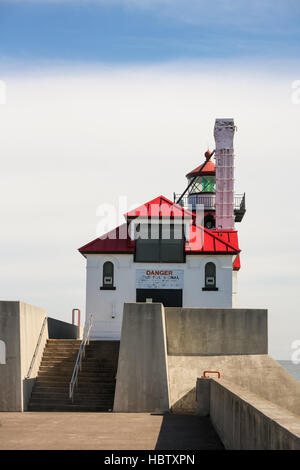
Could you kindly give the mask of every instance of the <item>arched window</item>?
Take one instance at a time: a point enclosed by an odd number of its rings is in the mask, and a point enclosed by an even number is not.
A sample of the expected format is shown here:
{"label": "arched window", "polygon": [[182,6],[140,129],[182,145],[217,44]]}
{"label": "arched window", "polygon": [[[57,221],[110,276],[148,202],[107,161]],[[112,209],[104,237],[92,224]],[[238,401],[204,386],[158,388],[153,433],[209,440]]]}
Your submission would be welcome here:
{"label": "arched window", "polygon": [[112,262],[108,261],[103,264],[103,274],[102,287],[99,289],[113,290],[115,289],[114,284],[114,266]]}
{"label": "arched window", "polygon": [[205,288],[204,286],[203,290],[217,290],[219,289],[216,287],[216,265],[212,262],[207,262],[205,266]]}

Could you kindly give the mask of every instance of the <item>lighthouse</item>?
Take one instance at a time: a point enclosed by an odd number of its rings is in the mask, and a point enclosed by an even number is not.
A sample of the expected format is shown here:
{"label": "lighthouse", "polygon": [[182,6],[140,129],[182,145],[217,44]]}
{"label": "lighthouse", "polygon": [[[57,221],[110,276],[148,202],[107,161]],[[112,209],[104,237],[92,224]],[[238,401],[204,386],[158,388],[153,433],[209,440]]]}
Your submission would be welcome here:
{"label": "lighthouse", "polygon": [[[235,222],[242,220],[245,210],[245,195],[234,196],[234,162],[233,141],[235,127],[232,119],[216,119],[214,130],[216,145],[214,151],[205,153],[205,161],[186,175],[187,185],[183,193],[172,201],[163,194],[124,214],[124,223],[113,231],[93,240],[80,248],[79,252],[86,258],[87,266],[86,295],[86,316],[93,314],[94,321],[93,334],[94,339],[120,339],[124,302],[160,302],[166,307],[194,307],[229,308],[236,306],[237,284],[237,273],[240,268],[240,250],[238,242],[238,233],[234,226]],[[200,224],[197,216],[197,209],[200,205],[204,211],[204,221]],[[215,156],[215,164],[211,157]]]}

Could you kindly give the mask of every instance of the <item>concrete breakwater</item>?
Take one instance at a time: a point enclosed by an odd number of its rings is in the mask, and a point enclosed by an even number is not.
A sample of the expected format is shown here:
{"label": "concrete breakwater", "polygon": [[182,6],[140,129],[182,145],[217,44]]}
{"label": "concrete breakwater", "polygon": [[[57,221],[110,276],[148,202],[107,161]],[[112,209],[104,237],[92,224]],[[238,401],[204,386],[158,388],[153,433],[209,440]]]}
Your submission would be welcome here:
{"label": "concrete breakwater", "polygon": [[[268,355],[267,326],[267,311],[246,309],[207,309],[165,308],[160,304],[125,304],[114,410],[121,412],[168,412],[209,416],[225,447],[231,449],[300,449],[300,383]],[[221,379],[199,379],[205,370],[212,371],[219,371]],[[129,372],[133,357],[135,374]],[[238,436],[249,436],[242,441]],[[239,430],[234,435],[232,429]],[[243,431],[246,425],[248,434]]]}

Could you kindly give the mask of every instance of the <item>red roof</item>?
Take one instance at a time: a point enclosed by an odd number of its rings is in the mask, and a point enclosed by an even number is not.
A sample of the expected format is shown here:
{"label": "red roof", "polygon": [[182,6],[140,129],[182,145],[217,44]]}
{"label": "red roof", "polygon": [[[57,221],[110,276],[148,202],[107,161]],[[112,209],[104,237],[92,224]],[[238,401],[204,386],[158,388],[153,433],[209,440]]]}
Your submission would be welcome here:
{"label": "red roof", "polygon": [[128,228],[126,222],[124,224],[94,240],[83,246],[79,248],[79,252],[83,254],[102,253],[134,253],[135,244],[130,238],[128,234]]}
{"label": "red roof", "polygon": [[233,264],[233,270],[239,270],[241,267],[240,259],[240,255],[238,255],[234,263]]}
{"label": "red roof", "polygon": [[[200,171],[202,175],[215,175],[215,165],[213,162],[209,160],[207,163],[205,162],[197,167],[185,176],[188,178],[194,177],[200,174]],[[201,171],[204,165],[205,165],[205,167],[203,171]]]}
{"label": "red roof", "polygon": [[[237,231],[215,231],[209,230],[193,222],[191,225],[189,239],[186,243],[185,249],[186,253],[217,254],[238,254],[239,251]],[[124,224],[112,231],[96,239],[79,249],[82,254],[97,253],[134,253],[135,242],[130,239],[128,232],[127,224]],[[127,217],[147,216],[158,217],[184,217],[187,219],[194,216],[194,214],[169,200],[163,196],[159,196],[151,201],[127,213]]]}
{"label": "red roof", "polygon": [[190,230],[190,237],[188,242],[187,240],[185,249],[186,253],[219,254],[238,254],[240,251],[238,244],[237,231],[227,231],[219,232],[205,229],[205,228],[197,224],[192,224]]}
{"label": "red roof", "polygon": [[193,217],[193,213],[183,208],[179,205],[169,200],[161,195],[154,199],[125,214],[125,217],[131,218],[136,217],[166,217],[170,218],[177,217],[182,218],[183,216],[188,217]]}

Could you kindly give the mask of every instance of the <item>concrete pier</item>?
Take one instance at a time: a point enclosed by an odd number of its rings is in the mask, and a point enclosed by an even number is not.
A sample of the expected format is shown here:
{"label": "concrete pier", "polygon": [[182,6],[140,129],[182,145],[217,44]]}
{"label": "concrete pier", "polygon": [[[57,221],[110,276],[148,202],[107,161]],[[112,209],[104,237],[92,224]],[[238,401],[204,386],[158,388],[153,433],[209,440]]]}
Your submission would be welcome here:
{"label": "concrete pier", "polygon": [[28,413],[0,413],[0,450],[136,450],[222,450],[223,446],[209,419],[195,416],[176,416],[172,415],[162,416],[139,413],[37,413],[26,412]]}

